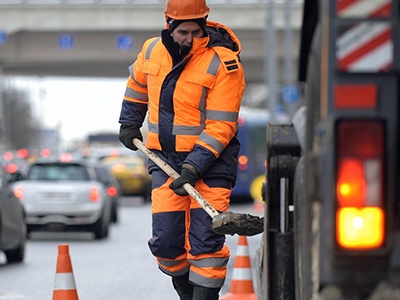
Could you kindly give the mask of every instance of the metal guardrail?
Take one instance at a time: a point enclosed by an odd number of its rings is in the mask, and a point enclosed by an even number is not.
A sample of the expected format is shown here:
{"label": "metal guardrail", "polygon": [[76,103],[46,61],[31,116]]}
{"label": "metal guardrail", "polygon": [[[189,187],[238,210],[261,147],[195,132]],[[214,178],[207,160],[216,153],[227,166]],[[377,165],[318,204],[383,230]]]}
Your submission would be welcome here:
{"label": "metal guardrail", "polygon": [[[99,6],[106,5],[114,5],[112,6],[121,5],[127,6],[142,5],[146,5],[153,6],[157,5],[164,6],[166,1],[167,0],[0,0],[0,6],[44,6],[42,5],[51,6],[76,6],[99,5]],[[209,0],[206,2],[210,5],[264,5],[268,4],[272,0]],[[293,4],[299,4],[303,3],[303,0],[274,0],[275,4],[283,4],[287,1],[291,2]]]}

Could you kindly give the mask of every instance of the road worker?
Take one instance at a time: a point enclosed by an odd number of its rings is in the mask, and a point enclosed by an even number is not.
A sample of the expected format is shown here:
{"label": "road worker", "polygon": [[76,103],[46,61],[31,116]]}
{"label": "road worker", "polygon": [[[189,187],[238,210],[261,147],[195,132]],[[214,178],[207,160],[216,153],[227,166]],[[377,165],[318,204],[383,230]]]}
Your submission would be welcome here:
{"label": "road worker", "polygon": [[183,183],[190,183],[219,212],[228,211],[231,192],[236,180],[238,154],[240,145],[236,134],[238,114],[245,85],[244,73],[240,60],[241,43],[235,34],[225,25],[207,20],[210,10],[205,0],[168,0],[165,9],[166,27],[161,32],[161,36],[148,39],[144,44],[135,62],[131,65],[119,121],[120,125],[119,139],[128,149],[137,150],[132,141],[134,137],[143,140],[141,128],[148,112],[148,128],[145,145],[173,168],[181,175],[174,181],[153,163],[149,161],[149,172],[152,176],[152,236],[147,244],[157,260],[159,269],[172,278],[172,284],[181,299],[209,300],[218,299],[220,290],[225,280],[230,252],[225,243],[225,236],[214,233],[211,227],[212,219],[195,200],[190,197],[183,187]]}

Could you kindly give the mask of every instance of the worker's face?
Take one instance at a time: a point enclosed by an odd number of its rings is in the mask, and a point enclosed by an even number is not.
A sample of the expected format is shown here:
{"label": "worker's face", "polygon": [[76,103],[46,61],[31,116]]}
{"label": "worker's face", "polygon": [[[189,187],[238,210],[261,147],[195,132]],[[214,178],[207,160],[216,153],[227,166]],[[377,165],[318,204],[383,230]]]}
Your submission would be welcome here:
{"label": "worker's face", "polygon": [[199,25],[197,23],[189,21],[190,22],[186,22],[179,24],[171,34],[173,40],[177,43],[182,47],[183,46],[191,47],[193,40],[193,38],[199,38],[203,37],[203,31]]}

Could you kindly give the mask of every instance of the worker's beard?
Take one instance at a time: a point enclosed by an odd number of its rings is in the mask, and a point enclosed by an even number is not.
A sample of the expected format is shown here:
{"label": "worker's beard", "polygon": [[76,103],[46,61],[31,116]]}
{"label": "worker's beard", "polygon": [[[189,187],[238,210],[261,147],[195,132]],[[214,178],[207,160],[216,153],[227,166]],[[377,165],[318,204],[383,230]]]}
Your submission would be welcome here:
{"label": "worker's beard", "polygon": [[192,47],[191,45],[187,45],[183,44],[184,45],[181,45],[179,52],[180,56],[183,57],[187,55],[190,51]]}

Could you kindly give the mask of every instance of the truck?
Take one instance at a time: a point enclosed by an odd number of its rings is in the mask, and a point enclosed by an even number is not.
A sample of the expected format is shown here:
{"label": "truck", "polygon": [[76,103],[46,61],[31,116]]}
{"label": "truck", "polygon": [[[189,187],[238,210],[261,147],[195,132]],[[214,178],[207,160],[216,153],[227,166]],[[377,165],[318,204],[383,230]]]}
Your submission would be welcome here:
{"label": "truck", "polygon": [[313,299],[357,300],[400,299],[400,150],[399,146],[400,126],[400,0],[304,0],[304,5],[299,62],[299,82],[304,82],[304,106],[299,109],[290,124],[267,124],[266,171],[263,193],[265,212],[264,229],[261,245],[257,251],[256,276],[258,298],[271,300],[284,299],[308,300]]}

